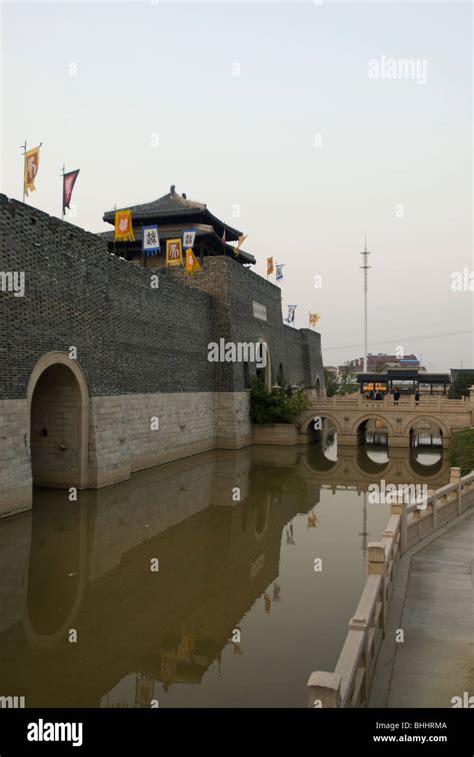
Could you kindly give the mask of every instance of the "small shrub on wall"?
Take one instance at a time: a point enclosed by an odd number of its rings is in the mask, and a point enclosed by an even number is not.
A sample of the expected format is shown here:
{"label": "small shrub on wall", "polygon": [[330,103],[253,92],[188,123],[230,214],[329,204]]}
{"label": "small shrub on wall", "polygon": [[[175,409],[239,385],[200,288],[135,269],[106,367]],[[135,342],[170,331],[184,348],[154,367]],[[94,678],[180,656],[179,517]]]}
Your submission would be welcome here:
{"label": "small shrub on wall", "polygon": [[257,379],[252,384],[250,406],[250,416],[252,423],[259,424],[266,424],[283,423],[294,424],[301,413],[309,407],[309,399],[303,390],[299,389],[293,396],[289,387],[285,390],[284,388],[270,391]]}

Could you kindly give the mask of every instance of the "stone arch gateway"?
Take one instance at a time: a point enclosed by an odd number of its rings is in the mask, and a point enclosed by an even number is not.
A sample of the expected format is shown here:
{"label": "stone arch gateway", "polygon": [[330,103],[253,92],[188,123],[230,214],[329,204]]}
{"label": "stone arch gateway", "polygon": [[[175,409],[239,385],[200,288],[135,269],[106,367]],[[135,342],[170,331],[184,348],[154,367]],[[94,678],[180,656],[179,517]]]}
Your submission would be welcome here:
{"label": "stone arch gateway", "polygon": [[89,391],[85,376],[77,361],[62,352],[50,352],[39,359],[32,372],[27,389],[27,403],[29,423],[28,447],[30,455],[33,485],[56,488],[64,488],[75,487],[79,489],[87,488],[89,481],[88,468],[89,414]]}

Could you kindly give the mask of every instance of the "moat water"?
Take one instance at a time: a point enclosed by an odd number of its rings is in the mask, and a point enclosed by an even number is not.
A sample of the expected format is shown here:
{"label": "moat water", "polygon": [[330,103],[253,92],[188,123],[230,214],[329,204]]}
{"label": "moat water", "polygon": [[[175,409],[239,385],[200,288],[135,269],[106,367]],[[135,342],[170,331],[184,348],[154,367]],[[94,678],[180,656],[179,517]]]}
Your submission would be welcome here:
{"label": "moat water", "polygon": [[[387,522],[389,506],[368,503],[367,487],[371,482],[424,483],[434,489],[449,481],[449,464],[438,449],[388,450],[376,447],[322,448],[321,444],[294,448],[254,447],[236,451],[206,453],[135,474],[128,482],[101,490],[78,492],[78,502],[69,502],[67,491],[35,489],[33,512],[0,523],[0,696],[25,696],[27,707],[165,707],[305,707],[307,678],[313,670],[333,671],[367,576],[367,543],[380,539]],[[322,570],[314,570],[318,557]]]}

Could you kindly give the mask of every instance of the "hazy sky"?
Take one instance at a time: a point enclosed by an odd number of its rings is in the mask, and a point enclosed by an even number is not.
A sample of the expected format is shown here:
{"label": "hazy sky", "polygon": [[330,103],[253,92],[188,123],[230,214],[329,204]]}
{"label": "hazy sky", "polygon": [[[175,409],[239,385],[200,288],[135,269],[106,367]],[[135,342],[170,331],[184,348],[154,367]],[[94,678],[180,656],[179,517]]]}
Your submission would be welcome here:
{"label": "hazy sky", "polygon": [[[21,145],[26,138],[30,147],[44,141],[36,191],[27,202],[52,214],[61,215],[61,167],[81,169],[74,194],[77,216],[71,221],[88,230],[101,231],[103,210],[152,200],[168,192],[171,184],[190,198],[206,203],[212,212],[249,235],[244,247],[257,257],[256,271],[265,276],[265,258],[270,255],[286,265],[282,288],[284,304],[298,304],[296,326],[307,326],[307,311],[319,312],[325,364],[336,364],[363,354],[363,311],[361,257],[365,229],[371,252],[369,278],[369,351],[393,352],[398,345],[420,355],[429,370],[474,366],[473,334],[474,292],[452,292],[451,273],[474,270],[472,247],[472,4],[453,2],[218,2],[17,2],[2,2],[2,193],[21,199],[22,177]],[[384,78],[390,59],[409,59],[413,67],[407,78]],[[322,289],[313,287],[316,275],[322,275]]]}

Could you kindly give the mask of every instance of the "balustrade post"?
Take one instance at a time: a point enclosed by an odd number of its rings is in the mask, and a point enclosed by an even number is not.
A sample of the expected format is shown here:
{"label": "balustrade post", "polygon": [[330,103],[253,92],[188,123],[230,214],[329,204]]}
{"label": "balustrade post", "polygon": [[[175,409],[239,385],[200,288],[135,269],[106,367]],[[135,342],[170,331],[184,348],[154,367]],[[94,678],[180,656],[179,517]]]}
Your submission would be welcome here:
{"label": "balustrade post", "polygon": [[433,532],[437,530],[438,514],[438,497],[436,492],[433,493],[432,501],[433,523]]}
{"label": "balustrade post", "polygon": [[[387,612],[387,571],[388,565],[386,559],[385,544],[382,542],[372,542],[368,544],[368,575],[381,575],[382,579],[382,636],[385,637]],[[394,548],[392,552],[394,560]]]}
{"label": "balustrade post", "polygon": [[407,506],[403,499],[403,495],[398,495],[398,500],[396,503],[392,503],[391,508],[391,515],[400,515],[401,519],[400,524],[400,556],[402,556],[406,550],[407,546],[407,520],[408,522]]}
{"label": "balustrade post", "polygon": [[308,703],[308,708],[342,708],[341,685],[341,676],[335,673],[316,671],[310,675],[307,686],[309,696]]}
{"label": "balustrade post", "polygon": [[457,484],[457,515],[459,516],[462,512],[462,496],[461,473],[461,467],[450,467],[450,484]]}

